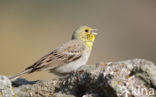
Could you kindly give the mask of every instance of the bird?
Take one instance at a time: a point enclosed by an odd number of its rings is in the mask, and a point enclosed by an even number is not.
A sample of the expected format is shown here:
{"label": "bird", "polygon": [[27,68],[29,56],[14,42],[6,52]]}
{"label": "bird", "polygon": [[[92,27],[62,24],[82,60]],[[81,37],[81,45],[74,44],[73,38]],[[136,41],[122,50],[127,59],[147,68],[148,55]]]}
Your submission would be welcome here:
{"label": "bird", "polygon": [[23,71],[15,75],[7,77],[11,80],[17,78],[22,75],[25,74],[29,74],[38,71],[49,71],[57,75],[62,75],[70,73],[75,71],[87,63],[88,59],[90,56],[95,38],[96,34],[97,35],[96,31],[97,30],[90,27],[85,25],[86,26],[81,26],[79,27],[73,32],[71,40],[70,40],[62,45],[60,46],[59,46],[52,51],[47,54],[46,55],[42,57],[32,65],[28,67]]}

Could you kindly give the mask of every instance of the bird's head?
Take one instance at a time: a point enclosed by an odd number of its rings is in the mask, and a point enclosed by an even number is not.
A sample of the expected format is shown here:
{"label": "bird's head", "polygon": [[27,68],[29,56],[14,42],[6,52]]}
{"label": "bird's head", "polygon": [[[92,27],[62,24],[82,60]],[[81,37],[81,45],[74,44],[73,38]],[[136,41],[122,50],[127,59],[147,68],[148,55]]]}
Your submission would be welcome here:
{"label": "bird's head", "polygon": [[87,45],[90,47],[92,47],[93,43],[95,39],[95,35],[97,35],[97,33],[95,33],[95,30],[97,30],[87,26],[81,26],[73,32],[72,39],[77,39],[82,41]]}
{"label": "bird's head", "polygon": [[77,39],[87,42],[94,42],[95,36],[96,35],[98,34],[96,33],[95,32],[96,29],[92,29],[91,27],[85,26],[80,26],[79,28],[75,30],[72,36],[72,39]]}

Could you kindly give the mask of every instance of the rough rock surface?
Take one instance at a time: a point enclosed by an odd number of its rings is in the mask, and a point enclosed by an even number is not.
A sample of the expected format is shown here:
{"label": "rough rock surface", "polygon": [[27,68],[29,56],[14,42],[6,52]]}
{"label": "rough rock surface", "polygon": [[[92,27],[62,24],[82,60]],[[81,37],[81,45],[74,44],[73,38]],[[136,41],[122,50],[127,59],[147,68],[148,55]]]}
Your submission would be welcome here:
{"label": "rough rock surface", "polygon": [[[156,65],[153,63],[149,61],[142,59],[135,59],[133,60],[129,60],[125,61],[104,63],[99,63],[95,65],[86,65],[82,67],[78,70],[79,72],[72,73],[72,74],[67,76],[56,79],[48,80],[31,81],[31,82],[24,79],[20,79],[20,78],[12,82],[13,89],[13,93],[12,91],[9,92],[13,95],[16,94],[16,97],[156,97]],[[7,84],[1,83],[3,79],[0,79],[0,89],[2,88],[1,84],[4,86],[3,89],[11,89],[11,85],[8,87],[6,86],[10,84],[10,80]],[[10,97],[12,96],[8,96],[2,95],[5,97]],[[5,81],[8,81],[7,77]]]}
{"label": "rough rock surface", "polygon": [[13,97],[14,95],[11,84],[11,81],[5,76],[0,76],[0,97]]}

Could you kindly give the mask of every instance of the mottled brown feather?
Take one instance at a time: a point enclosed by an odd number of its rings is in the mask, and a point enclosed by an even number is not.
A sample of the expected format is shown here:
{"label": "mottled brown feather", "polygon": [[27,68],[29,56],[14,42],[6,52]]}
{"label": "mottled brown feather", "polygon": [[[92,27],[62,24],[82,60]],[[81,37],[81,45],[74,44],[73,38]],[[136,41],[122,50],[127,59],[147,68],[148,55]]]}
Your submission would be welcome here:
{"label": "mottled brown feather", "polygon": [[70,63],[70,62],[78,60],[80,58],[81,58],[82,55],[84,50],[85,50],[85,45],[79,40],[70,40],[70,41],[57,48],[48,54],[46,55],[36,62],[31,66],[27,68],[26,69],[26,70],[32,68],[32,72],[37,71],[35,70],[53,69],[59,67],[61,65]]}

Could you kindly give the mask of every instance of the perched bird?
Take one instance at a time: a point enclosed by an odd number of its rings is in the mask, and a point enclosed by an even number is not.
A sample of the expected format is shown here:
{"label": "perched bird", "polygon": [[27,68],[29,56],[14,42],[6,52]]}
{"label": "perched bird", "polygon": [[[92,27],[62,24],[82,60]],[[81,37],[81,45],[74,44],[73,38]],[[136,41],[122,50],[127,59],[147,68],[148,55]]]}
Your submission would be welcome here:
{"label": "perched bird", "polygon": [[40,59],[31,66],[26,68],[24,71],[13,76],[10,76],[9,79],[13,79],[17,77],[27,73],[31,73],[37,71],[42,71],[47,70],[53,73],[60,74],[65,74],[70,73],[77,70],[79,68],[83,65],[85,65],[90,55],[92,48],[95,37],[95,35],[98,35],[95,32],[96,29],[92,29],[91,27],[85,26],[80,26],[79,28],[74,31],[72,35],[72,39],[66,43],[53,50],[53,51],[47,54]]}

